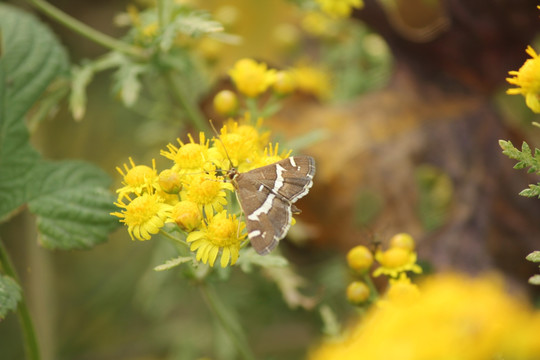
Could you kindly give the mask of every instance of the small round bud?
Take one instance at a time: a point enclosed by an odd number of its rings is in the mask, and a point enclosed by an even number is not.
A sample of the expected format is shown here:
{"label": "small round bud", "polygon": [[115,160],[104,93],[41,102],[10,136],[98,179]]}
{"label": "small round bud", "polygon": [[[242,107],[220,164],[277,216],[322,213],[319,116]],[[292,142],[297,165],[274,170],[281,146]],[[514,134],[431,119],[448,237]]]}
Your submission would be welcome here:
{"label": "small round bud", "polygon": [[286,95],[294,91],[296,87],[296,82],[291,72],[285,71],[278,71],[276,74],[276,78],[273,87],[274,91],[279,95]]}
{"label": "small round bud", "polygon": [[202,220],[202,215],[200,209],[196,203],[191,201],[186,200],[178,202],[172,209],[171,217],[178,226],[182,229],[186,231],[192,231],[197,228],[200,224]]}
{"label": "small round bud", "polygon": [[390,243],[390,247],[401,248],[409,251],[413,251],[415,247],[415,243],[414,240],[410,234],[404,233],[398,233],[391,238]]}
{"label": "small round bud", "polygon": [[179,174],[169,169],[167,169],[162,171],[159,175],[158,183],[161,188],[165,193],[172,194],[178,194],[182,188],[182,186]]}
{"label": "small round bud", "polygon": [[352,248],[347,254],[347,262],[350,268],[360,273],[369,270],[373,263],[373,256],[371,252],[367,247],[359,245]]}
{"label": "small round bud", "polygon": [[213,103],[215,109],[219,114],[226,115],[230,115],[234,113],[237,109],[238,103],[237,95],[233,92],[229,90],[222,90],[216,94],[214,98]]}
{"label": "small round bud", "polygon": [[364,282],[358,281],[354,281],[349,284],[346,290],[347,298],[349,302],[356,305],[361,304],[365,302],[369,299],[370,295],[370,291],[368,286]]}

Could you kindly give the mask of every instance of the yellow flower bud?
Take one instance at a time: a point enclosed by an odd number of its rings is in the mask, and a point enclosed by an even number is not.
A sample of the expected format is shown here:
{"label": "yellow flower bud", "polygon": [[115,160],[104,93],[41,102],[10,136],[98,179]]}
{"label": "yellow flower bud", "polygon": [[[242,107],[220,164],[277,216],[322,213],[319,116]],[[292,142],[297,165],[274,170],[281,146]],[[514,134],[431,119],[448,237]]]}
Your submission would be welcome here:
{"label": "yellow flower bud", "polygon": [[347,253],[347,261],[350,268],[360,273],[369,270],[373,263],[373,256],[370,250],[366,247],[361,245],[353,248]]}
{"label": "yellow flower bud", "polygon": [[402,248],[394,247],[383,252],[380,257],[380,262],[382,266],[390,268],[398,268],[405,265],[409,262],[411,251]]}
{"label": "yellow flower bud", "polygon": [[355,304],[361,304],[368,300],[370,295],[370,291],[368,286],[363,282],[359,281],[355,281],[350,283],[346,290],[347,298],[350,303]]}
{"label": "yellow flower bud", "polygon": [[194,202],[186,200],[178,202],[173,208],[170,218],[182,229],[189,232],[197,228],[200,224],[202,220],[202,215],[198,205]]}
{"label": "yellow flower bud", "polygon": [[159,176],[158,183],[161,188],[165,193],[170,194],[177,194],[181,191],[182,186],[179,174],[175,172],[170,169],[166,169],[161,172]]}
{"label": "yellow flower bud", "polygon": [[394,248],[401,248],[406,250],[413,251],[415,247],[415,243],[413,238],[412,237],[412,236],[406,233],[398,233],[391,238],[390,243],[390,247]]}
{"label": "yellow flower bud", "polygon": [[238,106],[238,102],[237,95],[233,92],[229,90],[222,90],[216,94],[213,100],[213,104],[214,108],[219,114],[226,115],[231,115],[237,110]]}
{"label": "yellow flower bud", "polygon": [[296,83],[294,77],[290,72],[284,71],[278,71],[276,74],[276,78],[273,87],[274,91],[279,95],[286,95],[294,91],[296,87]]}

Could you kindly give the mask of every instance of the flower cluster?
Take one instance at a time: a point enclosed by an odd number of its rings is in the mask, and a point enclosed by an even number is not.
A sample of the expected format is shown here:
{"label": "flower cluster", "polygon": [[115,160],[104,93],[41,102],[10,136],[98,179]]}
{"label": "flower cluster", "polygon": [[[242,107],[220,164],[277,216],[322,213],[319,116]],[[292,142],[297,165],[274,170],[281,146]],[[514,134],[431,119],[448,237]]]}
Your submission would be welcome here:
{"label": "flower cluster", "polygon": [[245,225],[234,210],[239,207],[234,205],[233,186],[227,177],[227,172],[232,166],[243,172],[281,160],[289,156],[291,151],[278,152],[279,146],[268,142],[269,133],[261,130],[262,124],[259,120],[255,126],[251,124],[249,114],[239,121],[230,119],[221,128],[219,138],[208,139],[201,131],[197,142],[190,134],[186,143],[177,138],[177,144],[169,144],[160,154],[171,161],[171,167],[158,173],[154,161],[152,166],[136,165],[130,157],[130,167],[125,163],[123,169],[117,168],[123,179],[122,186],[117,190],[118,196],[116,204],[121,210],[111,214],[118,217],[125,224],[132,239],[149,240],[151,236],[161,231],[182,230],[186,235],[186,241],[192,251],[196,253],[196,260],[213,266],[219,256],[221,266],[233,265],[237,261],[241,244],[246,240]]}
{"label": "flower cluster", "polygon": [[387,296],[394,299],[399,298],[408,299],[415,296],[416,292],[416,285],[412,284],[410,280],[407,276],[407,272],[421,273],[422,269],[416,263],[417,256],[415,250],[415,245],[414,240],[409,234],[403,233],[399,233],[390,238],[390,246],[387,250],[383,251],[379,249],[373,254],[367,247],[360,245],[353,248],[347,253],[347,261],[349,268],[353,270],[355,277],[361,277],[361,280],[356,280],[350,283],[347,289],[347,297],[350,302],[357,305],[365,305],[376,297],[376,294],[371,293],[370,287],[365,282],[371,283],[368,273],[376,260],[380,265],[373,273],[374,278],[381,275],[386,275],[390,277],[389,288]]}
{"label": "flower cluster", "polygon": [[[249,58],[244,58],[237,61],[229,72],[232,81],[238,93],[246,97],[246,102],[252,102],[259,97],[271,90],[274,98],[280,99],[297,91],[314,96],[322,100],[330,97],[330,81],[327,73],[323,70],[304,64],[300,64],[287,70],[280,70],[269,68],[265,63],[259,62]],[[220,114],[228,116],[234,115],[239,109],[239,101],[236,93],[230,90],[221,90],[214,98],[213,104],[216,111]],[[265,106],[270,108],[276,105],[269,101]],[[254,113],[254,108],[248,109]]]}
{"label": "flower cluster", "polygon": [[445,274],[433,276],[423,282],[410,301],[397,303],[388,296],[388,302],[396,306],[380,306],[372,307],[365,318],[345,335],[343,339],[325,343],[311,353],[309,360],[333,360],[366,359],[375,360],[398,359],[402,360],[443,359],[475,360],[482,359],[510,359],[531,360],[540,358],[540,343],[537,338],[540,331],[540,312],[531,310],[530,306],[519,298],[509,296],[504,290],[504,285],[501,279],[488,276],[473,279],[459,274]]}

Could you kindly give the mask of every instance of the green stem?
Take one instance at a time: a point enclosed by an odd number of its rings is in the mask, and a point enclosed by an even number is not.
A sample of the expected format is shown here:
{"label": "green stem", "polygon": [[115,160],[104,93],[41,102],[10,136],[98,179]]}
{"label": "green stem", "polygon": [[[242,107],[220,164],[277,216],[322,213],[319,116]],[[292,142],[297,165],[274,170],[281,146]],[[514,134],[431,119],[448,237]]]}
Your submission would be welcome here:
{"label": "green stem", "polygon": [[133,46],[102,33],[72,17],[54,6],[43,0],[26,0],[29,2],[45,14],[68,28],[97,43],[107,48],[114,50],[139,58],[145,59],[147,57],[142,49]]}
{"label": "green stem", "polygon": [[233,344],[237,350],[241,358],[245,360],[254,360],[255,358],[245,339],[245,336],[238,324],[233,323],[234,319],[228,316],[227,315],[225,305],[209,287],[209,285],[201,282],[199,285],[202,295],[210,309],[229,336]]}
{"label": "green stem", "polygon": [[189,246],[187,242],[181,239],[177,238],[173,236],[167,232],[162,230],[159,230],[160,234],[166,237],[171,240],[176,244],[180,244],[184,246],[189,249]]}
{"label": "green stem", "polygon": [[190,101],[188,99],[184,91],[178,83],[173,77],[173,73],[169,71],[165,76],[167,82],[172,91],[182,107],[186,112],[188,118],[194,127],[200,131],[203,131],[207,134],[211,134],[211,130],[208,124],[208,122],[204,117],[198,108]]}
{"label": "green stem", "polygon": [[[23,293],[21,299],[19,302],[17,312],[22,331],[23,331],[25,343],[25,351],[29,360],[40,360],[40,353],[36,334],[30,314]],[[6,275],[11,277],[19,284],[21,284],[2,241],[0,241],[0,264]]]}
{"label": "green stem", "polygon": [[369,273],[366,272],[362,277],[363,281],[365,282],[369,289],[370,290],[369,303],[373,303],[377,300],[379,296],[378,291],[373,282],[369,274]]}

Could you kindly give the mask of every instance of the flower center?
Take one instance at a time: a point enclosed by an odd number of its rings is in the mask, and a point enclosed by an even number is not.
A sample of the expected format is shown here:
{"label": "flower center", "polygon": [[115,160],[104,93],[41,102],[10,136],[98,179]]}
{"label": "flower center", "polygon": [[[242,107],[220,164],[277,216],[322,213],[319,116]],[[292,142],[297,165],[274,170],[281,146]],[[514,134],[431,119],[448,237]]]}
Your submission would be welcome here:
{"label": "flower center", "polygon": [[194,169],[202,167],[205,160],[207,150],[206,147],[200,144],[189,143],[180,147],[174,158],[175,163],[182,169]]}
{"label": "flower center", "polygon": [[220,247],[226,247],[235,244],[238,240],[236,236],[237,228],[236,222],[229,218],[216,218],[208,225],[208,238],[215,246]]}
{"label": "flower center", "polygon": [[134,199],[127,207],[125,213],[125,223],[129,225],[143,225],[152,219],[158,212],[160,208],[160,203],[155,195],[143,194],[143,195]]}
{"label": "flower center", "polygon": [[125,176],[124,179],[127,185],[134,187],[144,185],[147,181],[152,179],[155,175],[154,170],[148,166],[142,165],[138,165],[129,170]]}

